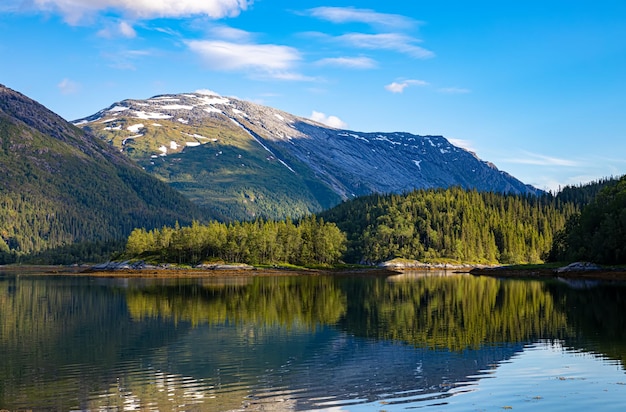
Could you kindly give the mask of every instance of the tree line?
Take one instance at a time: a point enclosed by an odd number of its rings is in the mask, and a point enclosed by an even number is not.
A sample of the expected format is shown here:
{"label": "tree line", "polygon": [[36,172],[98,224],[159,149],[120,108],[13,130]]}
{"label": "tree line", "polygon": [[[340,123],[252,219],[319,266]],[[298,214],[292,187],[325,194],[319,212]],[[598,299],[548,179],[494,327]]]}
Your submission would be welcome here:
{"label": "tree line", "polygon": [[348,250],[345,257],[350,262],[374,263],[399,258],[432,261],[440,260],[477,263],[539,263],[547,257],[555,234],[564,226],[567,219],[579,210],[572,202],[562,202],[557,198],[548,194],[542,196],[504,194],[489,192],[481,192],[454,187],[447,189],[430,189],[416,190],[403,195],[371,195],[346,202],[321,214],[328,221],[334,222],[348,235]]}
{"label": "tree line", "polygon": [[626,263],[626,175],[619,179],[611,181],[602,188],[591,202],[583,208],[581,212],[571,217],[567,222],[565,226],[557,235],[549,256],[550,260],[569,261],[583,260],[603,264],[621,264]]}
{"label": "tree line", "polygon": [[131,258],[145,258],[161,262],[172,262],[182,264],[194,264],[219,261],[253,264],[264,264],[287,263],[297,265],[330,265],[338,263],[345,251],[346,235],[335,225],[313,215],[301,219],[294,223],[289,219],[275,221],[258,219],[251,222],[240,222],[224,223],[213,221],[204,225],[195,220],[191,226],[183,227],[177,226],[151,230],[141,229],[134,229],[128,238],[124,256]]}
{"label": "tree line", "polygon": [[[258,219],[244,222],[195,221],[189,226],[147,226],[133,230],[129,237],[120,241],[70,243],[19,259],[25,263],[60,264],[101,261],[115,252],[124,251],[124,258],[150,258],[154,261],[193,264],[209,261],[218,261],[260,264],[332,265],[340,262],[372,264],[396,258],[413,259],[427,262],[452,261],[467,263],[539,263],[545,261],[570,261],[583,260],[613,264],[626,262],[626,177],[605,179],[585,185],[564,187],[557,195],[549,193],[540,196],[493,193],[457,188],[415,190],[406,194],[369,195],[344,202],[324,212],[296,220],[286,219],[278,221]],[[10,237],[0,240],[0,264],[17,260]]]}

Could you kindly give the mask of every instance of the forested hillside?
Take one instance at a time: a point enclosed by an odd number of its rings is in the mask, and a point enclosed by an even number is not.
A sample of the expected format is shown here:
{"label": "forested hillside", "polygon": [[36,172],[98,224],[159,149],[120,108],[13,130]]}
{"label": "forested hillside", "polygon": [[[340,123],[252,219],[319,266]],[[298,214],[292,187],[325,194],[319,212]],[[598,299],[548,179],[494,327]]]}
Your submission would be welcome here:
{"label": "forested hillside", "polygon": [[[402,195],[370,195],[345,202],[320,214],[318,218],[307,218],[293,223],[289,220],[223,224],[215,222],[209,224],[149,231],[137,230],[129,237],[126,248],[127,257],[134,258],[148,257],[162,261],[196,263],[204,260],[219,259],[232,262],[261,263],[328,264],[342,260],[348,263],[377,263],[396,258],[434,262],[440,261],[466,263],[540,263],[547,259],[613,261],[626,251],[622,240],[626,238],[624,211],[626,207],[626,177],[620,180],[608,179],[567,188],[555,196],[511,195],[458,188],[418,190]],[[605,255],[573,254],[574,250],[596,251]]]}
{"label": "forested hillside", "polygon": [[557,200],[566,203],[573,203],[579,207],[583,207],[594,201],[597,195],[607,186],[615,185],[619,180],[619,178],[613,177],[608,177],[584,184],[574,185],[568,185],[562,188],[556,195]]}
{"label": "forested hillside", "polygon": [[150,176],[113,148],[67,122],[37,103],[10,89],[0,86],[0,263],[10,262],[20,255],[61,247],[84,241],[94,242],[124,239],[136,227],[158,227],[176,222],[187,223],[203,217],[198,207],[174,190]]}
{"label": "forested hillside", "polygon": [[581,213],[573,216],[569,219],[563,231],[557,235],[550,257],[553,260],[561,260],[570,261],[581,260],[604,264],[621,264],[626,263],[626,175],[617,180],[612,180],[607,182],[592,201],[582,209]]}
{"label": "forested hillside", "polygon": [[567,219],[578,211],[574,203],[562,202],[552,196],[510,195],[470,191],[459,188],[419,190],[403,195],[373,195],[345,202],[319,216],[328,221],[333,222],[348,235],[348,251],[345,258],[348,262],[366,262],[373,263],[398,258],[432,261],[440,259],[451,261],[480,263],[508,263],[539,262],[544,260],[550,250],[554,236],[564,225]]}

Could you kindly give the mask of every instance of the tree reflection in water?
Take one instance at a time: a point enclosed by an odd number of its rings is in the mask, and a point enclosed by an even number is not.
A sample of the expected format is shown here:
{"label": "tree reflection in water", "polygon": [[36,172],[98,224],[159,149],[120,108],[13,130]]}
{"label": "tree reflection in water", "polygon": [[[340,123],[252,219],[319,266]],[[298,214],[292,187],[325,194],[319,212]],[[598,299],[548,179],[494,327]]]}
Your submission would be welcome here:
{"label": "tree reflection in water", "polygon": [[406,273],[395,277],[299,276],[157,280],[137,279],[125,280],[15,276],[0,279],[0,351],[6,355],[0,363],[0,408],[97,409],[108,402],[113,405],[121,394],[124,400],[167,405],[164,393],[177,402],[231,409],[252,398],[268,402],[282,390],[296,395],[299,405],[315,406],[311,399],[339,399],[355,391],[364,399],[384,399],[386,391],[410,394],[429,393],[436,398],[450,385],[483,373],[532,342],[557,340],[574,349],[593,352],[624,362],[626,335],[624,285],[600,284],[581,289],[556,281],[503,280],[486,277]]}

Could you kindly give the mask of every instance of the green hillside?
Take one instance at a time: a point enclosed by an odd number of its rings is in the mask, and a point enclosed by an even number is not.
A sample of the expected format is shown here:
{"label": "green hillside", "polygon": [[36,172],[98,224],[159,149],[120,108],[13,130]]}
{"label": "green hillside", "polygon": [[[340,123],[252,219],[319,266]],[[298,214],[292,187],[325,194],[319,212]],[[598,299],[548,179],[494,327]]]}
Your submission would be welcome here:
{"label": "green hillside", "polygon": [[[254,140],[248,133],[231,121],[216,118],[192,124],[184,124],[175,120],[161,119],[155,121],[130,118],[121,115],[105,123],[94,122],[84,127],[103,140],[125,153],[152,175],[167,183],[197,204],[215,211],[225,220],[250,220],[258,217],[271,218],[298,217],[317,212],[337,204],[342,199],[313,176],[309,170],[299,166],[298,160],[290,159],[289,168]],[[137,138],[129,138],[129,129],[137,131]]]}
{"label": "green hillside", "polygon": [[204,217],[199,208],[168,186],[151,177],[117,151],[84,131],[70,124],[34,101],[10,89],[0,86],[0,251],[16,255],[41,251],[83,241],[91,242],[123,239],[136,227],[154,228],[179,221],[183,223]]}

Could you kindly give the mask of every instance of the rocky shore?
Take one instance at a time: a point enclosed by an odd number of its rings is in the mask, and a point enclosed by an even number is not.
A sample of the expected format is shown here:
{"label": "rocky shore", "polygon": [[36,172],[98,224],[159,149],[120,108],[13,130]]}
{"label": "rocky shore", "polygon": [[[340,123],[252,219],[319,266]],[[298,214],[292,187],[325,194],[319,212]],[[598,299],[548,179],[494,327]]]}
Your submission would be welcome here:
{"label": "rocky shore", "polygon": [[622,281],[626,281],[626,267],[605,268],[589,262],[576,262],[559,268],[541,267],[528,267],[530,268],[503,266],[484,268],[474,268],[468,272],[474,275],[513,278],[544,278],[567,279],[605,280]]}
{"label": "rocky shore", "polygon": [[435,264],[399,259],[368,267],[315,269],[283,267],[277,266],[266,268],[260,268],[244,264],[204,264],[191,267],[183,267],[171,264],[152,265],[142,261],[107,262],[94,265],[52,266],[28,266],[16,265],[0,266],[0,273],[94,276],[101,277],[166,277],[255,276],[333,275],[340,276],[388,276],[411,271],[435,271],[460,272],[480,276],[489,276],[501,278],[517,278],[521,279],[540,278],[626,281],[626,267],[618,268],[604,268],[588,262],[576,262],[566,266],[555,268],[544,266],[495,266],[441,263]]}

